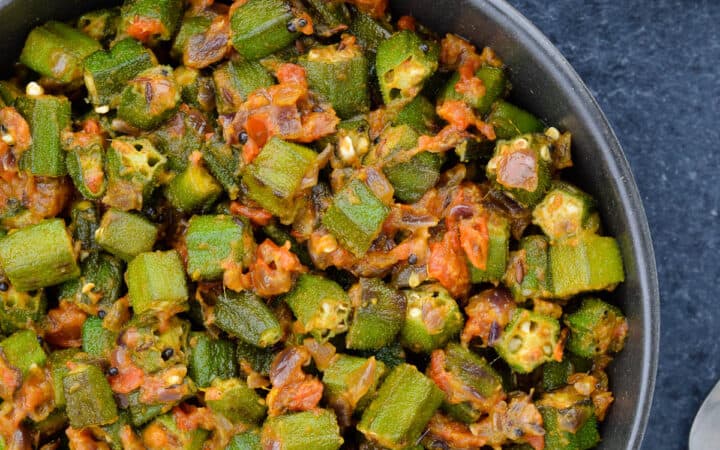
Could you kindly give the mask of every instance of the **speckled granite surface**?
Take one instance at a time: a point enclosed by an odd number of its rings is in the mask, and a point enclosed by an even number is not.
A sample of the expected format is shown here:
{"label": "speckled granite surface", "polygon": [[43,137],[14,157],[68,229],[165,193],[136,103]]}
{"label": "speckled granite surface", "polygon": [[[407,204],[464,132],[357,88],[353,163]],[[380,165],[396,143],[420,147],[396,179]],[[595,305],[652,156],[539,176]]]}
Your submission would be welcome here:
{"label": "speckled granite surface", "polygon": [[630,162],[645,205],[653,236],[660,281],[662,310],[660,366],[651,418],[642,449],[685,449],[692,419],[704,398],[720,376],[720,299],[717,288],[720,277],[720,186],[720,1],[662,0],[643,1],[563,0],[509,0],[512,4],[541,29],[567,58],[590,88],[613,126]]}

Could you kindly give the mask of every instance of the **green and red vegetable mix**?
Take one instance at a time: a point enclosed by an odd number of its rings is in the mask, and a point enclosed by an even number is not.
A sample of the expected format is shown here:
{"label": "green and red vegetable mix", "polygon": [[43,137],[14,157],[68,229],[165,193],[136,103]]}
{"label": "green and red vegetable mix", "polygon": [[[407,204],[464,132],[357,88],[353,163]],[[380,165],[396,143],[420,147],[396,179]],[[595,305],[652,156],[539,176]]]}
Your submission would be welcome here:
{"label": "green and red vegetable mix", "polygon": [[0,449],[374,449],[589,449],[601,441],[598,429],[613,399],[605,369],[625,342],[629,326],[621,311],[602,298],[625,278],[618,242],[605,235],[592,197],[560,176],[571,165],[571,133],[559,131],[507,99],[511,88],[503,62],[490,48],[479,49],[455,34],[437,35],[409,16],[392,18],[386,0],[237,0],[232,4],[201,0],[126,0],[122,7],[88,12],[72,23],[48,22],[30,31],[13,77],[0,85]]}

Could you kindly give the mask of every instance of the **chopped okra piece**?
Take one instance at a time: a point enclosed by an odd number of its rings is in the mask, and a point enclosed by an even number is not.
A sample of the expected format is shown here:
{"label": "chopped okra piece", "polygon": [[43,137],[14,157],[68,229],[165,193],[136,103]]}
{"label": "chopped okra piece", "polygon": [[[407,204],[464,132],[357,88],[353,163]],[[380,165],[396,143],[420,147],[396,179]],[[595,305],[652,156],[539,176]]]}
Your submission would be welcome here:
{"label": "chopped okra piece", "polygon": [[177,33],[174,39],[171,51],[171,56],[176,59],[182,61],[185,54],[187,54],[187,47],[190,40],[196,36],[204,34],[210,27],[215,16],[214,12],[206,10],[197,15],[183,17]]}
{"label": "chopped okra piece", "polygon": [[253,61],[230,61],[214,70],[213,75],[214,86],[216,94],[216,101],[218,113],[223,114],[228,114],[236,112],[243,102],[247,99],[250,94],[258,89],[268,87],[274,83],[273,78],[260,63]]}
{"label": "chopped okra piece", "polygon": [[4,366],[8,366],[21,372],[24,378],[33,367],[40,367],[44,365],[46,361],[46,353],[39,344],[37,334],[31,330],[23,330],[15,333],[1,341],[0,342],[0,358],[4,359]]}
{"label": "chopped okra piece", "polygon": [[[409,161],[397,163],[392,162],[384,165],[383,172],[393,186],[395,197],[403,203],[413,203],[421,198],[424,193],[436,184],[440,175],[439,171],[442,164],[442,158],[438,153],[422,152],[412,157]],[[413,128],[407,125],[388,128],[381,136],[381,145],[375,149],[385,154],[384,158],[391,158],[404,150],[409,150],[416,146],[419,135]],[[365,158],[369,161],[372,158]]]}
{"label": "chopped okra piece", "polygon": [[543,426],[545,430],[545,450],[587,450],[595,447],[600,441],[597,419],[594,412],[594,408],[592,400],[579,394],[572,386],[549,393],[545,393],[536,403],[543,420]]}
{"label": "chopped okra piece", "polygon": [[172,403],[149,404],[140,401],[140,390],[135,390],[127,396],[128,400],[128,407],[126,408],[128,413],[130,423],[135,427],[139,427],[146,424],[155,418],[168,411],[172,405]]}
{"label": "chopped okra piece", "polygon": [[550,246],[550,267],[554,296],[563,299],[582,292],[601,290],[612,290],[616,285],[624,280],[624,271],[622,258],[617,241],[611,237],[603,237],[592,234],[584,234],[579,236],[565,239]]}
{"label": "chopped okra piece", "polygon": [[546,237],[539,235],[524,236],[520,241],[518,250],[511,253],[503,281],[510,290],[517,302],[532,298],[543,298],[552,297],[552,280],[549,262],[549,243]]}
{"label": "chopped okra piece", "polygon": [[514,311],[511,321],[504,330],[494,347],[500,356],[507,362],[511,369],[521,373],[530,373],[537,367],[548,361],[557,360],[556,355],[559,343],[560,325],[556,319],[524,309],[519,308]]}
{"label": "chopped okra piece", "polygon": [[247,343],[263,348],[276,344],[282,337],[283,331],[275,315],[263,301],[252,292],[244,291],[238,294],[227,290],[217,297],[215,308],[215,324],[221,329]]}
{"label": "chopped okra piece", "polygon": [[[482,81],[484,89],[484,95],[475,96],[470,93],[461,93],[456,91],[456,86],[460,78],[459,73],[455,72],[446,85],[441,95],[441,101],[452,100],[462,100],[473,108],[481,115],[486,114],[490,109],[493,103],[505,93],[507,86],[506,76],[503,69],[486,65],[478,69],[474,76]],[[541,131],[539,130],[528,130],[531,131]]]}
{"label": "chopped okra piece", "polygon": [[5,274],[15,289],[22,292],[29,291],[61,283],[79,276],[80,270],[76,262],[76,256],[71,239],[66,229],[63,219],[47,219],[39,223],[20,229],[0,239],[0,264]]}
{"label": "chopped okra piece", "polygon": [[125,211],[142,209],[144,201],[149,198],[158,183],[158,179],[167,161],[166,157],[159,153],[149,140],[142,138],[138,139],[128,138],[117,138],[112,140],[111,146],[107,152],[107,164],[106,168],[108,179],[108,185],[106,193],[102,201],[107,205]]}
{"label": "chopped okra piece", "polygon": [[251,370],[264,376],[268,376],[274,359],[276,354],[271,348],[261,348],[247,343],[243,341],[238,341],[236,346],[237,360],[243,372],[248,372]]}
{"label": "chopped okra piece", "polygon": [[533,209],[533,223],[539,226],[548,237],[554,241],[579,234],[592,225],[592,217],[595,207],[595,203],[593,198],[571,184],[560,181],[554,181],[550,189],[543,200]]}
{"label": "chopped okra piece", "polygon": [[418,95],[398,112],[392,122],[393,126],[407,125],[414,129],[419,134],[430,134],[435,127],[437,118],[435,109],[435,105],[422,95]]}
{"label": "chopped okra piece", "polygon": [[260,434],[258,430],[250,430],[234,435],[224,450],[262,450]]}
{"label": "chopped okra piece", "polygon": [[432,416],[442,402],[443,394],[432,381],[417,370],[414,366],[407,364],[401,364],[392,371],[382,384],[376,397],[366,409],[356,428],[368,439],[390,449],[401,449],[416,442]]}
{"label": "chopped okra piece", "polygon": [[198,387],[208,387],[214,379],[219,379],[223,380],[232,378],[238,375],[235,351],[235,343],[224,339],[215,339],[203,332],[194,332],[190,334],[189,344],[190,352],[188,360],[188,374]]}
{"label": "chopped okra piece", "polygon": [[550,170],[551,166],[550,141],[546,136],[539,134],[526,134],[507,141],[498,141],[496,145],[494,155],[487,165],[486,172],[489,179],[493,182],[495,187],[501,190],[523,206],[531,207],[540,202],[550,186],[551,180]]}
{"label": "chopped okra piece", "polygon": [[0,100],[1,100],[8,105],[14,105],[16,99],[24,94],[23,90],[22,90],[14,83],[10,81],[0,81]]}
{"label": "chopped okra piece", "polygon": [[566,347],[571,352],[584,358],[591,358],[621,351],[624,346],[627,335],[628,325],[626,320],[620,309],[597,298],[585,298],[577,311],[565,317],[564,321],[570,332]]}
{"label": "chopped okra piece", "polygon": [[0,291],[0,331],[4,334],[10,334],[25,329],[33,329],[40,324],[46,313],[47,309],[47,301],[44,289],[40,289],[35,292],[22,292],[15,289],[11,284],[6,291]]}
{"label": "chopped okra piece", "polygon": [[306,147],[284,141],[274,136],[266,144],[258,155],[244,171],[242,180],[247,190],[247,196],[261,206],[280,218],[283,223],[291,223],[302,204],[299,197],[302,193],[301,184],[303,179],[315,162],[318,154]]}
{"label": "chopped okra piece", "polygon": [[291,233],[282,227],[275,223],[270,223],[262,228],[263,233],[278,246],[283,246],[286,242],[290,242],[290,251],[295,254],[303,265],[311,265],[312,261],[310,257],[306,246],[303,245],[294,238]]}
{"label": "chopped okra piece", "polygon": [[227,264],[241,264],[248,244],[251,238],[249,225],[245,222],[226,215],[208,216],[193,216],[190,220],[185,236],[185,241],[187,248],[187,272],[192,280],[214,280],[221,279]]}
{"label": "chopped okra piece", "polygon": [[207,170],[203,165],[201,161],[192,161],[183,172],[176,175],[167,186],[165,190],[165,196],[173,207],[182,212],[189,213],[196,211],[201,212],[209,210],[223,191],[222,187],[219,183]]}
{"label": "chopped okra piece", "polygon": [[82,78],[83,65],[83,59],[90,54],[102,48],[100,43],[76,29],[63,23],[51,21],[32,30],[28,36],[19,61],[41,75],[55,79],[62,83],[69,83]]}
{"label": "chopped okra piece", "polygon": [[355,12],[349,30],[358,40],[367,52],[375,53],[380,44],[390,38],[392,34],[391,27],[387,24],[374,19],[370,15],[360,12]]}
{"label": "chopped okra piece", "polygon": [[[204,444],[208,438],[210,431],[204,429],[197,426],[182,426],[177,423],[178,416],[172,413],[168,413],[158,417],[145,428],[142,433],[143,441],[149,450],[167,450],[166,442],[172,442],[173,448],[185,450],[202,450]],[[154,436],[161,436],[166,437],[167,441],[155,441]]]}
{"label": "chopped okra piece", "polygon": [[486,262],[486,267],[483,269],[475,267],[472,263],[468,263],[472,283],[490,282],[497,285],[504,276],[508,259],[508,254],[510,235],[510,225],[508,219],[499,214],[490,212],[487,224],[488,240],[488,250]]}
{"label": "chopped okra piece", "polygon": [[338,450],[343,443],[336,417],[331,411],[324,409],[316,409],[314,410],[268,418],[262,426],[261,443],[263,449],[286,450]]}
{"label": "chopped okra piece", "polygon": [[264,418],[267,409],[262,398],[252,388],[248,387],[246,383],[237,378],[231,378],[226,380],[215,379],[205,393],[204,399],[209,408],[214,412],[222,415],[233,423],[247,423],[257,424]]}
{"label": "chopped okra piece", "polygon": [[135,315],[120,334],[123,335],[131,334],[137,343],[130,355],[131,361],[146,373],[152,373],[171,368],[179,364],[185,364],[185,353],[189,324],[185,321],[176,317],[172,317],[166,322],[159,322],[156,316],[145,315],[141,317]]}
{"label": "chopped okra piece", "polygon": [[69,372],[63,378],[64,395],[66,402],[67,415],[73,428],[80,428],[110,424],[118,418],[117,406],[110,386],[101,369],[94,365],[81,363],[74,363],[75,367],[71,368]]}
{"label": "chopped okra piece", "polygon": [[199,110],[183,107],[171,118],[148,136],[159,152],[167,157],[167,167],[179,173],[186,170],[190,163],[198,159],[193,153],[201,150],[205,141],[205,133],[207,129],[207,119]]}
{"label": "chopped okra piece", "polygon": [[353,287],[349,293],[352,302],[353,310],[352,321],[346,336],[346,344],[348,348],[360,350],[378,350],[392,343],[402,327],[405,316],[406,306],[406,297],[386,284],[380,278],[361,278],[358,284]]}
{"label": "chopped okra piece", "polygon": [[63,131],[70,127],[71,105],[67,97],[59,96],[42,95],[40,96],[20,96],[16,101],[15,106],[27,121],[31,131],[32,143],[30,149],[23,154],[19,164],[21,168],[30,171],[33,175],[50,176],[56,177],[65,175],[67,171],[65,162],[66,156],[61,137]]}
{"label": "chopped okra piece", "polygon": [[350,410],[362,410],[374,396],[381,379],[387,370],[384,364],[373,357],[365,358],[339,354],[332,362],[323,373],[324,393],[328,399],[330,405],[338,405],[342,408],[346,407]]}
{"label": "chopped okra piece", "polygon": [[117,337],[115,333],[103,327],[103,320],[98,317],[92,316],[86,319],[82,327],[82,345],[83,351],[93,356],[102,357],[108,357],[111,351],[115,347],[115,342]]}
{"label": "chopped okra piece", "polygon": [[100,249],[95,240],[95,232],[99,226],[100,218],[99,212],[96,204],[86,200],[82,200],[72,204],[70,212],[71,221],[69,229],[76,244],[79,243],[81,247],[81,259],[88,255],[92,251],[96,251]]}
{"label": "chopped okra piece", "polygon": [[303,274],[298,277],[294,288],[282,298],[293,312],[298,321],[303,333],[309,333],[318,338],[328,338],[347,330],[349,313],[351,308],[349,297],[339,284],[322,276],[309,274]]}
{"label": "chopped okra piece", "polygon": [[94,252],[81,262],[81,277],[67,281],[60,286],[59,299],[66,300],[81,306],[86,305],[90,306],[97,305],[104,308],[108,308],[119,298],[123,282],[124,265],[122,261],[115,257],[101,252]]}
{"label": "chopped okra piece", "polygon": [[188,294],[185,277],[185,270],[178,254],[175,250],[164,252],[141,253],[130,262],[126,271],[125,278],[129,293],[131,304],[136,314],[142,314],[146,312],[156,313],[161,312],[167,313],[183,311],[187,309],[187,302]]}
{"label": "chopped okra piece", "polygon": [[210,172],[224,188],[231,200],[236,200],[240,191],[240,176],[243,166],[240,152],[235,148],[216,138],[214,138],[202,148],[203,158],[207,167]]}
{"label": "chopped okra piece", "polygon": [[181,98],[183,102],[206,113],[213,113],[216,109],[216,103],[214,86],[212,76],[203,74],[199,70],[182,66],[175,68],[174,74],[176,81],[181,92]]}
{"label": "chopped okra piece", "polygon": [[142,130],[149,130],[155,128],[174,114],[181,100],[179,87],[175,81],[172,68],[168,66],[155,66],[138,73],[133,79],[128,81],[121,95],[117,113],[119,118],[131,125]]}
{"label": "chopped okra piece", "polygon": [[367,112],[370,106],[369,89],[368,91],[369,63],[361,48],[352,39],[343,41],[336,45],[318,46],[312,48],[299,58],[299,64],[305,68],[310,89],[317,93],[321,99],[331,104],[340,118],[349,118]]}
{"label": "chopped okra piece", "polygon": [[438,386],[447,394],[442,407],[454,418],[463,422],[470,423],[476,422],[485,414],[491,411],[494,405],[506,396],[502,386],[502,379],[484,358],[456,343],[450,343],[445,350],[436,350],[433,354],[429,375],[432,379],[434,375],[447,377],[447,381]]}
{"label": "chopped okra piece", "polygon": [[126,0],[121,9],[121,19],[119,27],[120,34],[130,35],[144,43],[152,45],[159,41],[168,41],[172,39],[179,25],[182,16],[183,6],[182,0]]}
{"label": "chopped okra piece", "polygon": [[52,380],[55,406],[58,408],[64,408],[66,403],[64,394],[63,381],[65,376],[69,371],[67,364],[70,361],[80,352],[80,349],[74,348],[58,350],[51,353],[47,360],[51,378]]}
{"label": "chopped okra piece", "polygon": [[333,198],[332,204],[326,211],[322,217],[322,223],[339,242],[344,247],[360,258],[364,255],[380,232],[382,225],[389,213],[389,208],[379,200],[364,182],[354,178],[339,192]]}
{"label": "chopped okra piece", "polygon": [[101,9],[88,12],[80,16],[77,20],[76,27],[85,34],[95,40],[100,42],[109,40],[115,36],[119,22],[120,12],[120,8],[109,8],[105,9]]}
{"label": "chopped okra piece", "polygon": [[111,208],[103,216],[99,227],[95,233],[95,239],[99,246],[108,252],[128,262],[141,253],[151,252],[158,236],[157,227],[147,219],[139,215]]}
{"label": "chopped okra piece", "polygon": [[350,12],[343,2],[338,0],[308,0],[307,3],[311,9],[314,29],[316,34],[323,37],[328,37],[345,30],[350,22]]}
{"label": "chopped okra piece", "polygon": [[421,286],[415,289],[403,291],[407,301],[406,317],[401,330],[401,342],[403,346],[417,353],[428,353],[434,349],[442,347],[449,341],[458,336],[463,325],[463,317],[457,303],[444,288],[437,284]]}
{"label": "chopped okra piece", "polygon": [[543,390],[548,391],[552,391],[564,387],[568,384],[568,379],[573,373],[587,372],[591,369],[593,364],[592,360],[584,358],[565,352],[562,362],[552,361],[545,363],[542,367],[542,382]]}
{"label": "chopped okra piece", "polygon": [[299,34],[288,25],[294,18],[290,5],[285,0],[250,0],[233,9],[230,18],[231,37],[234,48],[244,59],[255,60],[267,56],[291,44]]}
{"label": "chopped okra piece", "polygon": [[77,142],[73,139],[65,140],[64,147],[67,152],[65,161],[68,173],[72,180],[74,185],[84,198],[92,200],[100,199],[104,195],[107,185],[107,178],[105,175],[105,160],[104,137],[97,135],[90,140],[83,139],[83,142]]}
{"label": "chopped okra piece", "polygon": [[493,126],[498,139],[509,139],[522,134],[542,132],[545,127],[543,123],[536,117],[530,113],[516,106],[502,100],[498,100],[493,104],[486,121]]}
{"label": "chopped okra piece", "polygon": [[156,65],[157,61],[153,53],[136,40],[131,38],[127,38],[118,42],[108,51],[98,51],[87,57],[84,63],[84,80],[91,102],[97,107],[107,106],[113,108],[117,106],[120,94],[128,82],[144,71]]}
{"label": "chopped okra piece", "polygon": [[379,44],[377,51],[376,64],[376,70],[383,99],[386,105],[397,100],[409,102],[419,93],[427,79],[437,70],[439,50],[436,43],[423,41],[415,32],[405,30],[397,33],[388,39]]}

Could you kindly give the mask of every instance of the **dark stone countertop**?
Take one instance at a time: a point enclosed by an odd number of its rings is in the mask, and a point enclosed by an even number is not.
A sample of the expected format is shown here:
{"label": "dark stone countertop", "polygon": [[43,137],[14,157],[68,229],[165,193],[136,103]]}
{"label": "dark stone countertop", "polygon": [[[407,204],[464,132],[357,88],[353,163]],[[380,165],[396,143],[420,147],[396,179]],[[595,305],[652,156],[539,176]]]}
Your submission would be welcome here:
{"label": "dark stone countertop", "polygon": [[662,306],[660,363],[651,417],[642,449],[687,449],[687,438],[693,418],[702,401],[720,376],[720,300],[716,285],[720,279],[719,235],[720,183],[720,125],[720,0],[698,0],[606,1],[600,0],[509,0],[512,4],[541,29],[568,59],[596,97],[615,130],[630,162],[643,199],[652,232],[659,273]]}

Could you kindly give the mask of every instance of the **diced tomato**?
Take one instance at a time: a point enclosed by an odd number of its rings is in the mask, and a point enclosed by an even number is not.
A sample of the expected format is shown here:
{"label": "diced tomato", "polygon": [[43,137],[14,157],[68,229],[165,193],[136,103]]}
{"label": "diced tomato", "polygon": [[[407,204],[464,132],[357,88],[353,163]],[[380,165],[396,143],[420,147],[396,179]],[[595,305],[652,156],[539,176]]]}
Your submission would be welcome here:
{"label": "diced tomato", "polygon": [[414,17],[408,15],[404,15],[398,19],[397,24],[398,29],[402,30],[406,30],[415,31],[416,27],[416,21]]}
{"label": "diced tomato", "polygon": [[489,245],[489,237],[487,225],[487,215],[482,214],[473,216],[469,219],[461,220],[458,225],[459,229],[461,245],[469,261],[477,268],[481,270],[485,270],[487,266],[487,262]]}
{"label": "diced tomato", "polygon": [[160,20],[147,17],[135,16],[130,22],[126,30],[127,34],[144,43],[148,43],[152,38],[161,34],[166,31],[165,27]]}
{"label": "diced tomato", "polygon": [[120,345],[111,352],[110,361],[113,367],[118,368],[118,374],[113,376],[109,376],[108,380],[113,391],[120,394],[127,394],[143,385],[145,377],[144,372],[132,362],[127,345]]}
{"label": "diced tomato", "polygon": [[83,344],[81,334],[82,326],[88,315],[75,304],[65,300],[62,300],[58,307],[48,311],[44,337],[51,345],[62,348],[79,347]]}
{"label": "diced tomato", "polygon": [[253,207],[247,206],[237,201],[230,202],[230,210],[232,214],[242,216],[247,218],[254,224],[260,226],[266,226],[272,219],[272,214],[266,210],[260,207]]}
{"label": "diced tomato", "polygon": [[459,233],[455,230],[449,230],[445,234],[440,242],[435,242],[430,245],[430,255],[427,267],[428,275],[435,279],[455,297],[459,297],[466,294],[470,286],[470,276],[466,261],[460,245]]}

